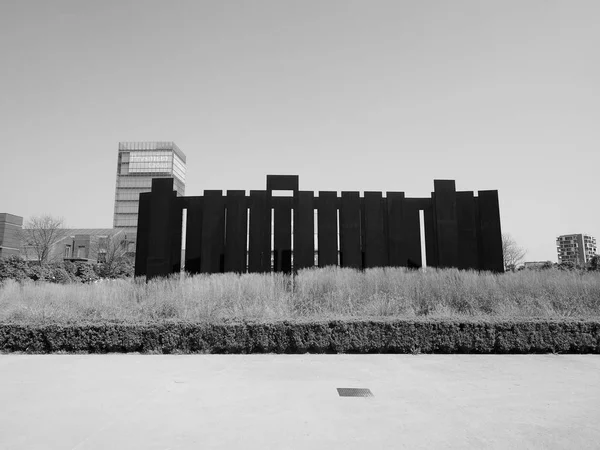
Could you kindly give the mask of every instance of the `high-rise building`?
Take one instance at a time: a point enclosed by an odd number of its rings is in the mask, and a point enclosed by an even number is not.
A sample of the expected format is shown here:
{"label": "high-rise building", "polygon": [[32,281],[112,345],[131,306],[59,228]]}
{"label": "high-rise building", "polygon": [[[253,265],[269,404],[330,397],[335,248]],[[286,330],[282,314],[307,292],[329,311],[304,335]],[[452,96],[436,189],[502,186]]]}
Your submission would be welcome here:
{"label": "high-rise building", "polygon": [[185,189],[186,155],[172,142],[119,142],[113,228],[124,228],[129,238],[136,236],[139,201],[140,193],[151,192],[152,178],[170,177],[174,178],[174,188],[179,196],[184,196]]}
{"label": "high-rise building", "polygon": [[558,263],[571,262],[575,264],[584,265],[589,262],[596,253],[597,249],[596,244],[596,240],[594,237],[584,234],[572,234],[570,235],[562,235],[557,238],[556,242],[557,246],[558,258]]}

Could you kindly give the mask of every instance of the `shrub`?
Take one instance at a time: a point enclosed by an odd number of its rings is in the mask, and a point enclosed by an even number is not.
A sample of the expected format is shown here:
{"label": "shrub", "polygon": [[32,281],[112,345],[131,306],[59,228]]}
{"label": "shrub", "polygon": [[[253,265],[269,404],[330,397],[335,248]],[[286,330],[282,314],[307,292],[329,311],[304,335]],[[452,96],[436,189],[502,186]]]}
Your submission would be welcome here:
{"label": "shrub", "polygon": [[[17,256],[11,256],[11,257],[0,259],[0,283],[9,279],[22,282],[27,280],[65,284],[68,283],[92,283],[100,278],[94,265],[84,262],[75,262],[65,261],[42,265],[37,262],[28,262]],[[123,278],[133,274],[133,268],[130,269],[126,267],[118,270],[116,278]]]}
{"label": "shrub", "polygon": [[414,320],[381,320],[348,320],[247,323],[236,322],[208,324],[171,321],[131,324],[102,323],[62,324],[34,324],[0,323],[0,351],[36,353],[69,352],[103,353],[110,352],[173,353],[411,353],[587,353],[600,354],[600,321],[550,320]]}
{"label": "shrub", "polygon": [[75,264],[76,268],[75,273],[76,281],[84,283],[90,283],[95,281],[99,279],[99,278],[94,269],[94,268],[91,264],[79,262]]}
{"label": "shrub", "polygon": [[74,277],[61,265],[57,264],[50,267],[51,279],[52,282],[63,284],[67,284],[74,281]]}
{"label": "shrub", "polygon": [[28,266],[29,268],[29,278],[34,281],[53,281],[54,277],[51,270],[46,266],[41,266],[38,264],[32,264]]}
{"label": "shrub", "polygon": [[30,272],[29,268],[27,264],[21,257],[17,256],[9,256],[8,258],[4,258],[0,259],[0,283],[6,280],[10,279],[18,281],[22,281],[30,277]]}
{"label": "shrub", "polygon": [[94,271],[97,277],[103,278],[114,279],[120,279],[133,277],[134,273],[134,264],[128,258],[124,257],[112,263],[113,264],[101,263],[93,266]]}

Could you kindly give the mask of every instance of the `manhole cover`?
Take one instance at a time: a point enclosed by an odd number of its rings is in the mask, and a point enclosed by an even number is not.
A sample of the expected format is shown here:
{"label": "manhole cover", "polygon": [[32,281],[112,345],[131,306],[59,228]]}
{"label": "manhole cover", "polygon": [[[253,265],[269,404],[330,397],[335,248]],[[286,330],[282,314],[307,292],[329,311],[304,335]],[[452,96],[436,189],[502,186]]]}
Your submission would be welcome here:
{"label": "manhole cover", "polygon": [[338,393],[340,397],[374,397],[370,389],[360,388],[337,388]]}

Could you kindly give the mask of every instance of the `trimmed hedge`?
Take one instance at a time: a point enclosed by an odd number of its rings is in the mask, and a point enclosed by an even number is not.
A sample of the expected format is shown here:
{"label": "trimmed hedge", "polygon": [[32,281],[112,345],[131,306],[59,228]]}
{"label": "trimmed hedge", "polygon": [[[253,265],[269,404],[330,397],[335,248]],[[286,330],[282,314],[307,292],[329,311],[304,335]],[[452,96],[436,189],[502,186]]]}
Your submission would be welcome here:
{"label": "trimmed hedge", "polygon": [[600,321],[568,320],[561,321],[535,320],[508,321],[462,320],[341,320],[322,322],[304,322],[194,324],[190,323],[112,324],[42,325],[0,324],[0,352],[50,353],[57,352],[82,353],[135,352],[148,353],[393,353],[600,353]]}

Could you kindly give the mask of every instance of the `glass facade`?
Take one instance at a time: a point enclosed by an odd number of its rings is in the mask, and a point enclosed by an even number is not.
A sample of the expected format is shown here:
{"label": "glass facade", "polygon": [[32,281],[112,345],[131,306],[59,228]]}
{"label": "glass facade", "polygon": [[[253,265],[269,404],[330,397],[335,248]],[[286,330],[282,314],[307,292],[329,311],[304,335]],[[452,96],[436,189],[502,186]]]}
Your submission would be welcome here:
{"label": "glass facade", "polygon": [[183,196],[185,192],[185,182],[186,160],[185,154],[172,142],[119,142],[113,227],[126,229],[128,233],[136,234],[137,228],[137,219],[139,203],[139,194],[146,192],[151,192],[152,178],[170,177],[174,178],[174,188],[179,196]]}

